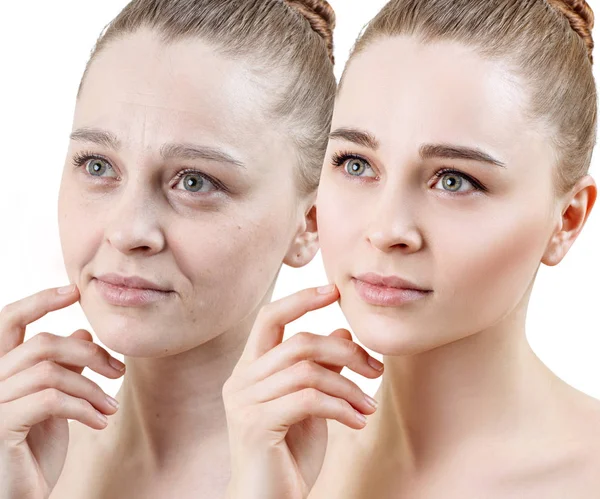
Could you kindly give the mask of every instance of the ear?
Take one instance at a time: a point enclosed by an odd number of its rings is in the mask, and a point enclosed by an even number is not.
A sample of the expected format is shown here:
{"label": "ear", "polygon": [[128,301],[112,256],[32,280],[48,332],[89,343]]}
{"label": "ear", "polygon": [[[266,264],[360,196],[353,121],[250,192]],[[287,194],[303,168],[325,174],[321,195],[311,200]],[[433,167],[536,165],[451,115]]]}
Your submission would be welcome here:
{"label": "ear", "polygon": [[550,240],[541,262],[549,266],[554,266],[561,262],[581,232],[594,205],[597,197],[597,187],[592,177],[586,174],[573,188],[570,192],[566,201],[567,205],[563,207],[561,219],[556,230]]}
{"label": "ear", "polygon": [[297,268],[307,265],[315,256],[319,248],[317,228],[317,224],[316,207],[313,203],[305,214],[298,231],[287,253],[283,262],[290,267]]}

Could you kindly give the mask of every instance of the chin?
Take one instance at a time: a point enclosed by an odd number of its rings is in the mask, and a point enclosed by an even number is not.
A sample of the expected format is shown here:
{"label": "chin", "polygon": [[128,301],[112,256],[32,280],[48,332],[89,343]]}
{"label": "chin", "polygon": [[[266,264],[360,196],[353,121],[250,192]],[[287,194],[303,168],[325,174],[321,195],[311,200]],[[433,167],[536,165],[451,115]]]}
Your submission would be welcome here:
{"label": "chin", "polygon": [[353,332],[360,343],[370,350],[385,356],[404,356],[420,354],[443,346],[461,339],[460,334],[451,331],[446,321],[440,322],[436,314],[422,307],[380,307],[369,305],[359,300],[350,299],[346,301],[340,299],[340,306]]}
{"label": "chin", "polygon": [[[133,308],[112,308],[107,305],[99,303],[94,300],[87,302],[82,298],[81,303],[83,311],[95,334],[103,345],[114,352],[133,358],[160,358],[175,355],[193,349],[200,344],[210,340],[211,338],[190,337],[190,331],[198,331],[197,325],[186,327],[185,321],[172,318],[165,314],[157,318],[155,312],[143,311]],[[177,323],[177,327],[172,326]]]}

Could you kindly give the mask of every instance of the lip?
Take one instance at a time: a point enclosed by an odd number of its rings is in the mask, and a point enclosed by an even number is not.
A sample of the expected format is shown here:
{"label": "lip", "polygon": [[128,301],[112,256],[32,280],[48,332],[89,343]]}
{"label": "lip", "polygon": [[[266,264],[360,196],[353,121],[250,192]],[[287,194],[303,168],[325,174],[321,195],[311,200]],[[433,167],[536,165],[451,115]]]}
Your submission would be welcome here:
{"label": "lip", "polygon": [[372,305],[394,307],[417,301],[422,299],[429,295],[432,291],[397,276],[384,276],[373,273],[367,273],[352,278],[353,283],[360,298],[367,303]]}
{"label": "lip", "polygon": [[169,298],[173,293],[173,291],[142,278],[136,276],[128,277],[122,276],[115,274],[107,274],[93,278],[96,288],[105,301],[113,305],[131,307],[142,306],[158,302]]}
{"label": "lip", "polygon": [[116,286],[127,288],[140,289],[153,290],[167,292],[172,290],[164,286],[159,285],[150,281],[137,276],[122,276],[118,274],[111,273],[98,276],[95,278],[101,281]]}

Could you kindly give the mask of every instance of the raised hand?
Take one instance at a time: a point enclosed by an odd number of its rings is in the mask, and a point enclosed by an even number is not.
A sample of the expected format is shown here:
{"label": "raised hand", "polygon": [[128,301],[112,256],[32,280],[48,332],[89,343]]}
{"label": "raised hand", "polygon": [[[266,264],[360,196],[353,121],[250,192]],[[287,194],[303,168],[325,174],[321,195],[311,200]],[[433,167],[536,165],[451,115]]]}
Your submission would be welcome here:
{"label": "raised hand", "polygon": [[26,326],[50,312],[67,307],[79,300],[79,292],[74,284],[66,288],[45,290],[7,306],[0,313],[0,499],[47,499],[56,484],[65,462],[69,438],[68,419],[74,419],[94,429],[104,429],[108,423],[105,415],[113,415],[117,409],[116,403],[96,384],[81,374],[86,366],[104,376],[115,379],[123,375],[125,366],[93,341],[90,333],[79,329],[67,338],[42,332],[23,343]]}
{"label": "raised hand", "polygon": [[340,296],[334,285],[322,288],[308,289],[267,305],[261,310],[249,337],[246,347],[223,391],[229,430],[232,461],[232,472],[227,499],[299,499],[307,497],[318,476],[323,463],[327,441],[327,419],[333,419],[353,429],[362,429],[366,423],[366,416],[375,412],[376,404],[357,385],[340,374],[344,366],[368,378],[376,378],[383,373],[383,365],[352,340],[349,332],[341,328],[328,336],[300,332],[282,343],[285,325],[309,312],[334,303]]}

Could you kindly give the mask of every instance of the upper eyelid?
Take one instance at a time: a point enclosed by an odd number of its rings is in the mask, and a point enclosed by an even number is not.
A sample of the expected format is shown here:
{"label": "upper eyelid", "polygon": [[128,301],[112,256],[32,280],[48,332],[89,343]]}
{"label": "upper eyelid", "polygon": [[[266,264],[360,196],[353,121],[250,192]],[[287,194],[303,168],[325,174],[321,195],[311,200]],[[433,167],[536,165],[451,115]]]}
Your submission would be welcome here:
{"label": "upper eyelid", "polygon": [[[208,182],[217,190],[227,190],[219,181],[214,179],[200,171],[189,168],[182,168],[175,176],[178,182],[174,185],[178,185],[183,179],[187,175],[195,174],[201,177]],[[84,167],[91,160],[98,159],[104,161],[109,165],[110,169],[114,170],[111,160],[100,154],[85,152],[74,154],[74,161],[77,163],[78,167]],[[85,168],[87,176],[94,177],[87,170],[87,168]],[[103,178],[97,176],[95,178]]]}

